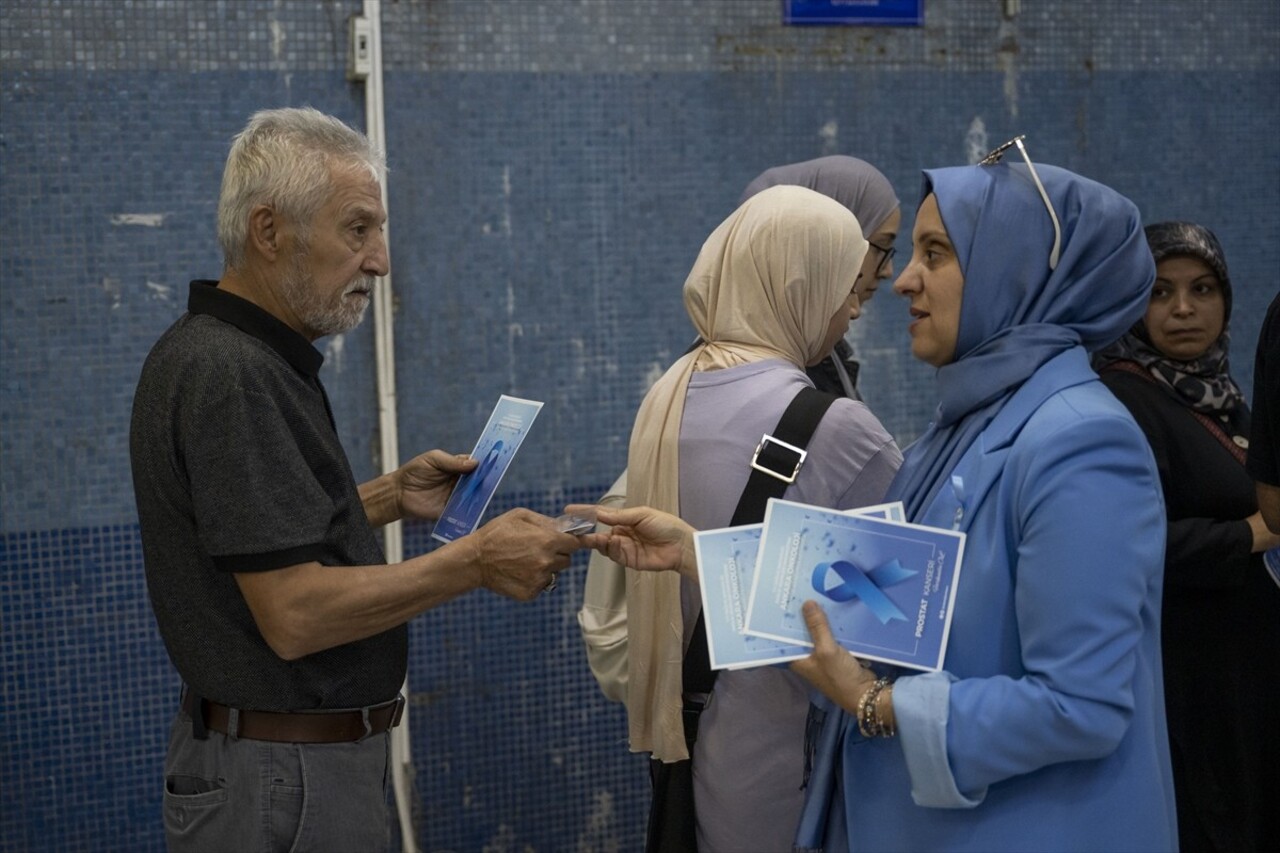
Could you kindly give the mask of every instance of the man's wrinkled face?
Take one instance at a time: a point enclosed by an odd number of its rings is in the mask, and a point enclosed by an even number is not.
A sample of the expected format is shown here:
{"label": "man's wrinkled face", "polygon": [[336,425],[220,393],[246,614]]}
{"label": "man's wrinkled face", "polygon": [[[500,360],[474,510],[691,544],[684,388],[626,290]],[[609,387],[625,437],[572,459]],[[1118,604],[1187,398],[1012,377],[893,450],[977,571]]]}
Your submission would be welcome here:
{"label": "man's wrinkled face", "polygon": [[303,327],[302,333],[310,339],[347,331],[359,324],[370,301],[376,278],[389,272],[389,258],[384,233],[386,214],[381,198],[381,187],[373,175],[360,167],[335,168],[333,175],[333,192],[313,219],[307,240],[296,240],[292,263],[281,283],[282,292],[292,311]]}

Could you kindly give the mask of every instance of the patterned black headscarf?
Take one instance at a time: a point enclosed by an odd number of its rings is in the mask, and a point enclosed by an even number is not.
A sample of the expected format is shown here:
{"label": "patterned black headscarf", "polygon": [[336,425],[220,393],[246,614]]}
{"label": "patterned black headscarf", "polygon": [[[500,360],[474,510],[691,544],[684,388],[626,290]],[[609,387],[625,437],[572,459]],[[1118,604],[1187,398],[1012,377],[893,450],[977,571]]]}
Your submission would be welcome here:
{"label": "patterned black headscarf", "polygon": [[1232,290],[1224,254],[1217,238],[1210,230],[1194,223],[1170,221],[1153,224],[1144,229],[1156,264],[1167,257],[1186,256],[1202,260],[1220,280],[1224,301],[1224,323],[1222,333],[1206,352],[1194,360],[1184,361],[1168,358],[1154,346],[1144,319],[1138,321],[1120,340],[1097,353],[1092,360],[1097,370],[1114,361],[1130,361],[1139,364],[1183,403],[1194,410],[1226,418],[1243,404],[1244,398],[1229,372],[1229,326],[1232,304]]}

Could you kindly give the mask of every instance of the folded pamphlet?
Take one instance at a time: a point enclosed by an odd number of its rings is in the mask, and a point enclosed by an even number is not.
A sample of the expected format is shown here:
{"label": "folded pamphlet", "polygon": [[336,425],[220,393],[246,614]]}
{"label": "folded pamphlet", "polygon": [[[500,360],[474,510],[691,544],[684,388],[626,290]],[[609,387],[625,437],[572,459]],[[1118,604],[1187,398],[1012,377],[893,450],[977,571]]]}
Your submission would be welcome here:
{"label": "folded pamphlet", "polygon": [[766,509],[742,632],[746,635],[784,644],[813,646],[800,609],[806,600],[816,600],[826,612],[836,642],[859,657],[922,670],[939,670],[943,664],[965,540],[964,533],[897,521],[889,511],[867,514],[850,513],[771,498]]}
{"label": "folded pamphlet", "polygon": [[460,478],[450,496],[432,533],[434,538],[444,542],[449,542],[473,532],[478,525],[497,487],[543,404],[539,402],[501,395],[471,455],[480,461],[477,467]]}
{"label": "folded pamphlet", "polygon": [[756,524],[696,532],[694,538],[710,664],[712,670],[744,668],[784,662],[808,656],[811,649],[802,645],[747,635],[743,633],[747,600],[755,567],[757,550],[763,525]]}
{"label": "folded pamphlet", "polygon": [[[756,559],[763,523],[695,532],[694,538],[703,610],[711,668],[717,670],[739,669],[781,663],[808,656],[811,645],[779,641],[744,633],[747,602],[756,571]],[[901,521],[905,517],[902,502],[895,502],[849,510],[851,514]]]}

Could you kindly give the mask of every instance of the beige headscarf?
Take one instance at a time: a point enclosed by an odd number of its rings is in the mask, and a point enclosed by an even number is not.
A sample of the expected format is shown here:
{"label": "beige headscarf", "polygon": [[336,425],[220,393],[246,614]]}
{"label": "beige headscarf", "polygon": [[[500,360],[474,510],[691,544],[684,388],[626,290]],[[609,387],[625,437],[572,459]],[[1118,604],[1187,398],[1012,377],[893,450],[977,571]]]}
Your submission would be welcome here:
{"label": "beige headscarf", "polygon": [[[640,406],[629,445],[627,506],[647,505],[679,515],[678,441],[689,377],[696,371],[714,370],[771,358],[782,358],[801,368],[820,356],[832,316],[846,305],[868,246],[855,215],[826,195],[798,186],[775,186],[748,199],[715,230],[705,242],[684,286],[684,304],[703,343],[677,361],[650,390]],[[682,658],[685,649],[679,575],[673,572],[650,573],[627,570],[628,670],[627,703],[631,749],[668,762],[688,758],[682,724]]]}

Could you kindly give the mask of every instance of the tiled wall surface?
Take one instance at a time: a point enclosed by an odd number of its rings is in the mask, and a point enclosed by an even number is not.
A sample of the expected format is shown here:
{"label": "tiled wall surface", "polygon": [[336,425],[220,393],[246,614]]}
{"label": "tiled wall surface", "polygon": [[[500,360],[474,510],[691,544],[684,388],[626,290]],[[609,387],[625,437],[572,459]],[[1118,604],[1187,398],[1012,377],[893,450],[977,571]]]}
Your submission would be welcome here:
{"label": "tiled wall surface", "polygon": [[[400,444],[403,455],[436,446],[466,451],[501,392],[547,403],[500,493],[500,504],[554,512],[567,500],[593,499],[623,466],[630,422],[645,387],[692,338],[679,289],[702,240],[733,207],[743,186],[765,167],[831,153],[855,154],[879,165],[899,190],[909,234],[921,167],[966,163],[1019,132],[1035,157],[1107,182],[1133,198],[1147,219],[1197,218],[1219,233],[1235,283],[1234,374],[1248,390],[1261,311],[1277,289],[1280,171],[1280,8],[1271,0],[1039,0],[928,0],[923,28],[784,27],[776,0],[403,0],[382,3]],[[356,0],[51,0],[0,5],[0,650],[2,662],[0,850],[160,850],[160,771],[164,734],[179,684],[157,639],[146,599],[126,451],[133,386],[150,342],[183,310],[188,279],[219,274],[213,215],[227,141],[260,107],[309,104],[363,126],[363,88],[345,79],[346,19],[362,7]],[[647,786],[642,759],[626,754],[622,713],[602,700],[588,674],[575,620],[582,571],[530,606],[477,593],[414,621],[410,676],[419,835],[424,850],[634,851],[641,843]],[[885,287],[850,333],[865,362],[863,384],[870,405],[905,444],[930,417],[931,379],[904,345],[905,305]],[[357,474],[374,474],[378,441],[372,328],[324,341],[324,377]],[[426,527],[407,526],[406,553],[431,547]]]}

